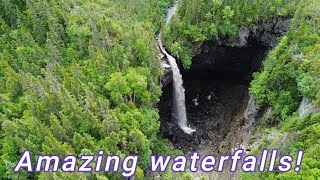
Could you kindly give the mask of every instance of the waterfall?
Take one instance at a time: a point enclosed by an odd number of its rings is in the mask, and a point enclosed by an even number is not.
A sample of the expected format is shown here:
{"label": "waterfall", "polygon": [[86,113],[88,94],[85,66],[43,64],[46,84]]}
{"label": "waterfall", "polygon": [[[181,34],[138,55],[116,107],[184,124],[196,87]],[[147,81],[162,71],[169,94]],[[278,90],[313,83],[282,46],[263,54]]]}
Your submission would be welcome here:
{"label": "waterfall", "polygon": [[173,117],[177,120],[180,127],[184,132],[190,134],[194,132],[195,132],[195,130],[188,127],[187,124],[186,110],[185,101],[185,90],[183,86],[183,80],[176,62],[175,58],[174,58],[168,54],[167,53],[167,57],[173,73]]}
{"label": "waterfall", "polygon": [[[196,130],[189,128],[187,122],[186,110],[185,101],[185,90],[183,86],[183,82],[181,73],[176,62],[176,59],[166,52],[162,45],[161,38],[161,34],[160,32],[157,38],[158,42],[158,45],[161,51],[167,58],[173,74],[173,106],[172,117],[177,121],[180,128],[186,133],[191,134],[196,131]],[[166,26],[169,23],[172,17],[175,13],[177,9],[178,0],[168,11],[166,22]]]}
{"label": "waterfall", "polygon": [[195,130],[188,127],[187,122],[186,110],[185,101],[185,90],[183,86],[183,83],[182,76],[180,73],[180,71],[176,62],[176,59],[166,52],[162,45],[161,38],[161,33],[157,36],[158,41],[158,45],[161,51],[167,58],[173,74],[173,108],[172,115],[175,120],[177,120],[179,127],[186,133],[191,134],[196,131]]}

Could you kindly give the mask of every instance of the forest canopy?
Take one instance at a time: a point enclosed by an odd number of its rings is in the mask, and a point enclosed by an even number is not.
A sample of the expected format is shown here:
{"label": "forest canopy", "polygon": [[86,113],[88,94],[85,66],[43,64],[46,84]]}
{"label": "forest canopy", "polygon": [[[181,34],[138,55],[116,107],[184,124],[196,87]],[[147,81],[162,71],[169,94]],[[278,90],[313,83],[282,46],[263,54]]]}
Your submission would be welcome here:
{"label": "forest canopy", "polygon": [[[168,27],[163,28],[167,10],[175,1],[169,0],[0,0],[0,179],[121,179],[121,173],[28,173],[24,170],[18,174],[12,171],[22,152],[27,149],[33,154],[56,154],[63,157],[69,154],[93,154],[102,149],[108,154],[118,154],[123,158],[129,154],[139,154],[139,165],[135,175],[135,179],[144,179],[149,163],[150,154],[177,154],[182,152],[174,149],[168,140],[159,137],[160,124],[157,106],[161,93],[159,78],[161,72],[159,54],[156,44],[156,34],[162,29],[166,47],[182,64],[185,69],[191,68],[193,57],[197,54],[202,43],[218,37],[233,38],[239,35],[239,27],[280,16],[292,17],[289,33],[281,38],[279,43],[268,55],[260,72],[255,73],[250,86],[250,93],[255,96],[261,106],[271,108],[273,118],[280,118],[281,122],[275,125],[263,124],[260,128],[263,134],[260,138],[263,143],[253,151],[281,146],[280,154],[296,154],[299,148],[305,150],[305,159],[300,173],[291,172],[285,173],[261,173],[243,174],[242,179],[318,179],[320,172],[320,115],[310,114],[300,118],[297,111],[302,98],[309,99],[315,107],[320,107],[320,5],[318,0],[276,0],[264,1],[242,0],[179,0],[177,13],[173,18]],[[190,174],[180,176],[185,179],[192,179]],[[171,179],[171,175],[162,175],[164,179]]]}
{"label": "forest canopy", "polygon": [[81,178],[100,179],[120,179],[120,173],[99,174],[77,173],[71,174],[55,173],[13,173],[12,170],[22,152],[26,149],[30,150],[32,154],[56,154],[63,156],[70,154],[90,154],[102,149],[111,154],[119,154],[122,158],[128,154],[140,154],[140,161],[136,176],[139,180],[144,177],[142,169],[147,167],[150,153],[171,151],[166,141],[156,137],[160,127],[158,111],[155,107],[161,93],[158,83],[158,79],[161,72],[155,40],[155,35],[164,20],[167,8],[172,4],[172,0],[155,1],[151,0],[126,0],[118,1],[104,0],[92,1],[76,0],[46,1],[30,0],[0,0],[0,121],[1,125],[0,158],[0,179],[77,179]]}
{"label": "forest canopy", "polygon": [[[282,16],[292,17],[288,34],[282,37],[278,45],[272,49],[263,63],[261,71],[254,74],[250,87],[250,94],[257,98],[258,103],[265,108],[270,108],[272,122],[261,122],[260,132],[261,144],[253,152],[266,148],[281,148],[280,155],[289,154],[295,154],[300,149],[305,150],[305,160],[300,173],[291,172],[287,173],[257,173],[243,174],[242,179],[318,179],[320,170],[319,165],[320,156],[318,152],[320,143],[318,139],[320,116],[312,114],[301,117],[298,112],[299,105],[303,99],[308,99],[315,108],[320,106],[320,66],[319,60],[320,30],[320,6],[318,0],[288,0],[254,1],[238,0],[240,1],[204,0],[199,1],[191,0],[179,1],[178,15],[174,17],[169,27],[165,29],[166,43],[171,52],[182,61],[183,66],[186,70],[191,67],[193,57],[198,54],[202,43],[206,41],[213,41],[217,36],[231,39],[237,37],[241,26],[247,26],[255,22],[269,19],[273,17]],[[275,119],[280,119],[280,124],[274,124]],[[253,141],[258,137],[252,137]]]}

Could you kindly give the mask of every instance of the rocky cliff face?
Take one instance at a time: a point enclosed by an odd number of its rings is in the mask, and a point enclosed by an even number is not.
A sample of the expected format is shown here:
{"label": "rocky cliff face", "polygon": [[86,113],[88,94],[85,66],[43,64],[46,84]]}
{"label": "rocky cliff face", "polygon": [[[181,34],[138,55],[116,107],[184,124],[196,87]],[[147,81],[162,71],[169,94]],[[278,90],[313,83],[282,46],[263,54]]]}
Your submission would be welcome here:
{"label": "rocky cliff face", "polygon": [[255,44],[259,44],[271,48],[276,46],[278,42],[280,37],[284,36],[289,31],[290,25],[290,21],[291,17],[276,17],[269,20],[265,20],[254,23],[247,27],[244,26],[240,27],[239,34],[239,36],[235,38],[218,37],[213,41],[215,41],[217,45],[223,45],[233,47],[246,47],[253,43]]}
{"label": "rocky cliff face", "polygon": [[[159,106],[161,125],[161,135],[169,140],[174,144],[175,148],[180,149],[186,152],[197,150],[201,155],[210,154],[216,155],[230,153],[237,148],[243,148],[248,152],[255,146],[259,145],[259,141],[255,142],[250,142],[252,135],[258,133],[256,129],[262,121],[271,122],[279,122],[281,119],[273,119],[271,109],[266,109],[259,107],[254,97],[250,96],[248,89],[252,77],[252,73],[258,71],[269,50],[276,46],[282,36],[289,31],[290,17],[278,17],[267,21],[262,21],[251,25],[247,27],[241,27],[239,36],[234,38],[222,37],[217,37],[213,40],[202,43],[199,47],[199,53],[193,60],[193,64],[189,70],[182,70],[186,97],[187,114],[188,120],[192,127],[197,130],[194,134],[190,135],[183,133],[177,126],[171,117],[172,99],[172,88],[170,83],[172,79],[172,73],[168,64],[165,58],[161,58],[162,62],[163,74],[161,81],[163,92]],[[230,173],[217,175],[217,179],[237,179],[238,174]],[[309,109],[310,102],[306,101],[302,107],[307,107],[302,110]]]}
{"label": "rocky cliff face", "polygon": [[163,73],[162,74],[160,78],[160,87],[163,88],[165,87],[172,82],[173,74],[170,66],[168,62],[168,61],[164,55],[161,59],[161,68]]}
{"label": "rocky cliff face", "polygon": [[266,21],[262,21],[247,27],[241,27],[239,36],[235,38],[218,37],[213,40],[202,43],[199,54],[193,60],[193,64],[189,70],[182,70],[185,90],[188,119],[192,126],[197,129],[196,133],[192,136],[182,133],[171,120],[172,92],[170,83],[172,79],[172,73],[166,59],[160,54],[164,74],[161,78],[161,85],[163,89],[163,94],[159,103],[160,117],[162,124],[162,128],[161,133],[175,144],[177,148],[185,150],[199,149],[204,150],[214,147],[216,153],[221,152],[227,152],[234,148],[241,147],[247,148],[250,136],[254,131],[256,126],[265,112],[258,107],[254,97],[250,97],[248,90],[249,85],[252,78],[252,73],[258,71],[261,66],[261,62],[266,56],[268,51],[277,44],[281,36],[285,35],[289,30],[290,18],[286,17],[279,17]]}
{"label": "rocky cliff face", "polygon": [[318,107],[312,104],[312,101],[309,99],[304,97],[301,102],[298,110],[299,114],[299,117],[302,118],[309,114],[316,114],[320,112],[320,107]]}
{"label": "rocky cliff face", "polygon": [[[291,17],[276,17],[269,20],[265,20],[254,23],[248,26],[244,26],[240,27],[240,31],[238,37],[228,38],[230,37],[217,37],[211,41],[207,41],[202,44],[199,49],[199,54],[193,61],[193,68],[203,65],[209,65],[208,67],[212,69],[215,68],[219,68],[219,66],[227,66],[233,70],[237,69],[241,71],[249,71],[249,75],[252,72],[257,71],[260,66],[261,59],[266,55],[266,50],[275,47],[281,37],[286,34],[289,30],[290,22]],[[166,87],[172,80],[172,73],[169,65],[167,61],[164,56],[161,56],[163,74],[160,79],[160,83],[162,88]],[[239,58],[239,54],[246,57],[247,52],[243,52],[246,50],[240,48],[246,48],[256,50],[256,54],[249,58]],[[246,69],[241,65],[244,63],[251,63],[251,69]],[[247,59],[251,62],[240,62],[236,59]],[[230,62],[225,62],[225,59],[230,59]],[[230,56],[227,58],[224,56]]]}

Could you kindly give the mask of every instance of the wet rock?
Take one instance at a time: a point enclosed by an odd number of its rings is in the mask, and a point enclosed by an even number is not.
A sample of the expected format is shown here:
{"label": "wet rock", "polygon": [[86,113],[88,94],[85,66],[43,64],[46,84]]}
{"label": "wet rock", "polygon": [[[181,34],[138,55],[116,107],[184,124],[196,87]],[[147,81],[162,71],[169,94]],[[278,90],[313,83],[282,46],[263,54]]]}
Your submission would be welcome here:
{"label": "wet rock", "polygon": [[[241,82],[237,82],[232,76],[228,79],[219,79],[224,77],[214,73],[206,73],[203,71],[198,71],[194,72],[190,71],[184,74],[186,93],[186,102],[189,125],[197,130],[191,135],[185,134],[178,126],[176,122],[172,119],[170,106],[172,99],[172,84],[171,84],[163,89],[163,94],[159,105],[161,124],[161,135],[166,138],[172,141],[176,149],[180,149],[186,152],[202,149],[201,147],[210,147],[210,149],[219,149],[219,144],[226,136],[228,134],[230,125],[235,118],[234,118],[240,108],[246,105],[246,101],[242,101],[247,98],[247,84],[243,85]],[[195,106],[195,98],[197,98],[198,106]],[[210,94],[211,96],[210,100],[207,99]],[[200,75],[201,73],[205,73],[204,76]]]}
{"label": "wet rock", "polygon": [[161,77],[160,78],[160,87],[163,88],[165,87],[172,82],[173,78],[173,74],[171,68],[169,64],[165,58],[162,58],[161,63],[161,68],[163,73]]}

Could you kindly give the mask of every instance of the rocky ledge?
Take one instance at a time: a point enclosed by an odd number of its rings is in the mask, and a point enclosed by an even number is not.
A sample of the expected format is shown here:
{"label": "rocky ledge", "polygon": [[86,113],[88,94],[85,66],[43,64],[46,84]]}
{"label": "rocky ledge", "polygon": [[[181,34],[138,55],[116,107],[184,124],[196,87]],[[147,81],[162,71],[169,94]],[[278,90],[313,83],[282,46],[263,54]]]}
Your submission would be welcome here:
{"label": "rocky ledge", "polygon": [[245,26],[241,26],[239,30],[239,36],[235,38],[221,37],[216,37],[214,41],[219,45],[223,45],[233,47],[244,47],[248,46],[249,43],[250,45],[250,41],[253,41],[264,46],[272,48],[276,46],[279,42],[279,38],[285,35],[289,32],[290,28],[290,23],[291,17],[289,16],[280,16],[267,20],[263,20],[252,24],[247,27]]}
{"label": "rocky ledge", "polygon": [[[209,51],[214,51],[220,46],[241,48],[251,46],[251,45],[255,46],[258,44],[267,48],[270,49],[275,47],[279,41],[280,38],[288,33],[290,28],[290,24],[291,16],[282,16],[280,17],[275,17],[271,19],[267,20],[263,20],[252,24],[248,26],[240,26],[239,33],[238,37],[232,37],[234,38],[217,36],[215,39],[205,42],[200,45],[200,51],[205,53]],[[162,75],[160,78],[160,85],[162,89],[172,82],[172,74],[170,66],[165,56],[160,53],[161,65],[162,71]],[[207,61],[202,63],[207,64]]]}

